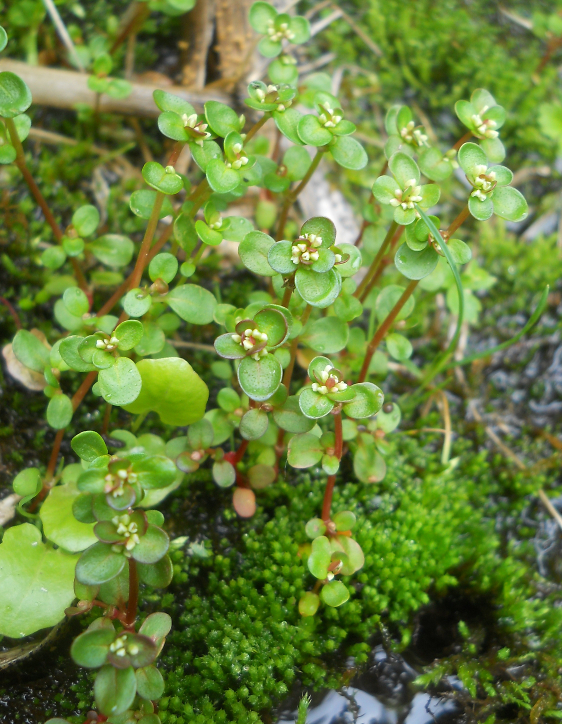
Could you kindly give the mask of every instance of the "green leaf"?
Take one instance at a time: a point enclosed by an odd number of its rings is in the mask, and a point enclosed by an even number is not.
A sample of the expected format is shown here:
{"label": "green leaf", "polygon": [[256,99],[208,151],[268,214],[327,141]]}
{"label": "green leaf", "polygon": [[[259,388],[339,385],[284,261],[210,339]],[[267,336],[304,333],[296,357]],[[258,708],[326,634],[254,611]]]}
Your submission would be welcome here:
{"label": "green leaf", "polygon": [[496,164],[502,162],[506,156],[505,148],[500,138],[490,139],[485,138],[480,140],[480,146],[487,156],[489,161]]}
{"label": "green leaf", "polygon": [[355,474],[360,481],[364,483],[374,483],[382,481],[386,474],[386,464],[384,459],[377,450],[374,444],[368,446],[363,444],[359,446],[353,457],[353,467]]}
{"label": "green leaf", "polygon": [[228,333],[219,336],[215,341],[214,344],[216,350],[219,355],[227,359],[241,359],[245,356],[246,352],[240,344],[232,339],[232,334]]}
{"label": "green leaf", "polygon": [[161,698],[164,692],[164,680],[158,669],[153,665],[140,668],[135,671],[137,690],[137,694],[141,697],[147,700],[157,700]]}
{"label": "green leaf", "polygon": [[244,125],[244,116],[239,117],[228,105],[215,101],[209,101],[205,103],[205,115],[210,128],[215,134],[224,138],[231,132],[239,133]]}
{"label": "green leaf", "polygon": [[242,437],[247,440],[255,440],[260,438],[266,433],[269,423],[269,419],[266,412],[258,408],[254,408],[247,411],[240,420],[239,430]]}
{"label": "green leaf", "polygon": [[[139,217],[148,220],[152,213],[157,194],[157,191],[142,189],[133,192],[129,200],[129,205],[132,212]],[[159,213],[159,220],[173,213],[173,209],[170,201],[166,196]]]}
{"label": "green leaf", "polygon": [[170,111],[179,115],[181,117],[185,113],[188,117],[196,113],[192,105],[183,99],[179,97],[162,90],[158,89],[153,92],[153,96],[156,106],[162,111]]}
{"label": "green leaf", "polygon": [[8,41],[8,36],[5,30],[1,25],[0,27],[0,52],[5,49],[6,46]]}
{"label": "green leaf", "polygon": [[75,211],[72,217],[72,224],[76,230],[80,237],[85,237],[91,235],[96,231],[100,221],[100,215],[96,207],[91,205],[83,205]]}
{"label": "green leaf", "polygon": [[301,119],[303,117],[301,113],[291,106],[282,113],[274,113],[274,120],[277,127],[280,132],[293,143],[299,146],[304,145],[298,133],[298,126]]}
{"label": "green leaf", "polygon": [[41,256],[41,263],[47,268],[54,271],[64,264],[66,257],[64,250],[59,245],[45,249]]}
{"label": "green leaf", "polygon": [[306,221],[301,228],[301,235],[310,234],[314,234],[322,238],[321,248],[326,249],[330,248],[335,243],[336,237],[336,229],[334,223],[328,218],[318,216],[320,217],[314,217]]}
{"label": "green leaf", "polygon": [[335,142],[330,145],[329,149],[335,161],[342,167],[353,170],[359,170],[364,168],[368,162],[368,157],[362,145],[355,139],[348,135],[346,136],[338,136]]}
{"label": "green leaf", "polygon": [[349,257],[345,262],[337,264],[336,268],[339,274],[345,278],[353,276],[361,268],[362,262],[362,258],[361,251],[355,246],[351,244],[343,243],[338,245],[339,251],[344,258],[347,256]]}
{"label": "green leaf", "polygon": [[21,329],[15,335],[12,345],[13,352],[16,358],[26,367],[36,372],[43,373],[45,368],[49,365],[49,349],[36,336],[27,330]]}
{"label": "green leaf", "polygon": [[309,431],[315,426],[315,421],[303,415],[299,403],[299,399],[297,395],[286,398],[287,399],[281,408],[274,408],[273,413],[273,417],[276,424],[282,429],[292,433],[304,433]]}
{"label": "green leaf", "polygon": [[6,529],[0,547],[0,610],[2,614],[0,618],[0,635],[16,638],[26,636],[44,628],[52,627],[64,618],[64,611],[72,602],[75,596],[73,586],[76,557],[55,549],[43,543],[40,531],[33,525],[26,523]]}
{"label": "green leaf", "polygon": [[173,576],[173,568],[171,560],[168,554],[167,554],[154,564],[148,564],[136,563],[140,581],[153,588],[165,588],[171,583]]}
{"label": "green leaf", "polygon": [[346,510],[345,511],[341,511],[335,514],[332,518],[333,521],[336,526],[336,531],[348,531],[353,529],[356,523],[356,516],[352,511]]}
{"label": "green leaf", "polygon": [[139,343],[142,338],[144,333],[142,323],[137,320],[128,320],[118,325],[112,334],[118,341],[117,348],[124,351],[132,349]]}
{"label": "green leaf", "polygon": [[252,27],[257,33],[266,34],[270,25],[275,19],[278,13],[268,2],[256,2],[250,7],[249,16],[249,20]]}
{"label": "green leaf", "polygon": [[275,393],[281,382],[282,374],[282,369],[280,364],[276,358],[270,354],[257,361],[247,356],[241,360],[237,372],[239,383],[243,391],[252,399],[258,401],[265,401]]}
{"label": "green leaf", "polygon": [[313,540],[319,536],[323,536],[327,529],[327,527],[323,520],[319,518],[313,518],[307,522],[305,528],[305,532],[308,537]]}
{"label": "green leaf", "polygon": [[183,187],[183,178],[176,172],[172,166],[164,167],[160,164],[156,162],[148,162],[143,166],[142,175],[146,183],[162,193],[169,195],[177,194]]}
{"label": "green leaf", "polygon": [[131,261],[134,251],[134,244],[130,239],[124,236],[116,234],[107,234],[89,243],[87,249],[100,261],[107,266],[116,267],[122,267],[128,265]]}
{"label": "green leaf", "polygon": [[282,50],[282,43],[279,41],[274,41],[268,37],[264,37],[258,44],[258,49],[261,54],[266,57],[274,57],[280,54]]}
{"label": "green leaf", "polygon": [[[378,414],[376,418],[377,428],[382,430],[387,434],[394,431],[400,423],[401,419],[401,411],[399,406],[395,403],[387,403],[384,407]],[[387,406],[389,406],[393,409],[386,411]]]}
{"label": "green leaf", "polygon": [[148,291],[138,288],[136,288],[129,291],[125,296],[122,303],[125,311],[129,316],[136,317],[141,317],[149,310],[152,305],[152,297],[146,292]]}
{"label": "green leaf", "polygon": [[314,616],[317,611],[320,604],[320,600],[319,596],[315,593],[311,592],[306,592],[301,598],[298,605],[299,611],[302,617],[307,617]]}
{"label": "green leaf", "polygon": [[466,264],[472,259],[472,253],[470,247],[464,242],[458,239],[450,239],[447,244],[452,257],[456,264]]}
{"label": "green leaf", "polygon": [[73,437],[71,441],[71,446],[75,453],[83,460],[87,462],[91,462],[97,458],[108,454],[108,449],[102,437],[97,432],[91,431],[84,431]]}
{"label": "green leaf", "polygon": [[388,334],[385,340],[388,352],[396,360],[402,361],[410,358],[413,352],[413,348],[411,343],[407,338],[400,334],[396,333]]}
{"label": "green leaf", "polygon": [[[339,320],[343,322],[349,322],[356,318],[361,316],[363,312],[363,306],[356,297],[348,294],[343,294],[334,301],[334,311]],[[320,351],[326,351],[328,354],[328,350],[317,350]]]}
{"label": "green leaf", "polygon": [[298,134],[300,138],[305,144],[316,147],[328,145],[333,137],[331,131],[324,127],[320,122],[317,116],[310,114],[301,116],[298,125]]}
{"label": "green leaf", "polygon": [[276,272],[285,275],[291,274],[299,267],[292,262],[292,250],[293,242],[282,240],[271,245],[269,250],[267,259],[270,267],[274,273]]}
{"label": "green leaf", "polygon": [[310,37],[311,33],[309,21],[305,17],[299,16],[293,16],[289,21],[289,30],[293,33],[293,37],[291,38],[290,42],[294,44],[301,44],[307,41]]}
{"label": "green leaf", "polygon": [[409,279],[414,280],[418,280],[427,276],[434,270],[437,265],[439,257],[433,246],[426,246],[422,251],[413,251],[406,242],[398,248],[395,257],[395,265],[399,272]]}
{"label": "green leaf", "polygon": [[19,472],[14,479],[12,485],[14,492],[15,493],[23,498],[30,496],[34,497],[42,488],[42,484],[41,475],[39,469],[35,467],[30,467]]}
{"label": "green leaf", "polygon": [[212,446],[214,437],[212,424],[204,418],[189,426],[187,437],[189,443],[189,447],[193,450],[203,450]]}
{"label": "green leaf", "polygon": [[152,281],[154,281],[159,278],[169,284],[177,274],[178,266],[178,262],[175,256],[169,253],[160,253],[155,256],[150,263],[149,268],[149,275]]}
{"label": "green leaf", "polygon": [[26,111],[31,104],[32,100],[31,92],[23,80],[13,73],[5,71],[0,73],[0,116],[4,118],[13,118]]}
{"label": "green leaf", "polygon": [[191,144],[190,147],[193,159],[202,171],[206,172],[209,163],[214,159],[222,159],[222,151],[218,144],[214,141],[204,140],[202,146],[195,144]]}
{"label": "green leaf", "polygon": [[252,231],[245,236],[242,242],[239,243],[238,251],[243,264],[251,271],[259,275],[268,277],[274,276],[275,272],[271,267],[268,258],[268,254],[275,244],[271,236],[259,231]]}
{"label": "green leaf", "polygon": [[110,645],[116,637],[115,631],[112,627],[87,631],[76,638],[73,642],[70,650],[70,654],[75,663],[80,666],[87,668],[100,668],[105,663]]}
{"label": "green leaf", "polygon": [[485,201],[482,201],[476,197],[470,196],[468,203],[469,210],[472,216],[478,220],[484,221],[491,217],[494,211],[494,206],[491,198],[487,197]]}
{"label": "green leaf", "polygon": [[291,466],[295,468],[307,468],[317,464],[321,459],[324,454],[324,449],[318,437],[309,433],[295,435],[289,442],[287,456],[288,461]]}
{"label": "green leaf", "polygon": [[476,143],[469,142],[462,145],[458,153],[458,161],[465,174],[472,176],[476,175],[476,167],[482,165],[488,167],[488,159],[485,152]]}
{"label": "green leaf", "polygon": [[192,284],[184,284],[171,291],[166,297],[166,301],[179,317],[192,324],[204,325],[212,322],[215,308],[217,303],[213,294],[207,290],[199,286]]}
{"label": "green leaf", "polygon": [[63,294],[63,302],[70,313],[76,316],[81,317],[89,311],[89,301],[85,293],[77,287],[68,287]]}
{"label": "green leaf", "polygon": [[420,176],[420,171],[415,161],[409,156],[400,150],[390,158],[388,164],[390,170],[398,183],[403,190],[408,186],[410,181],[414,180],[416,184],[419,184]]}
{"label": "green leaf", "polygon": [[[287,175],[291,181],[302,180],[306,174],[311,164],[311,159],[307,151],[300,146],[292,146],[284,153],[283,160],[283,164],[287,170]],[[271,64],[270,66],[270,73],[271,71]]]}
{"label": "green leaf", "polygon": [[133,463],[132,470],[137,476],[138,482],[141,487],[146,490],[163,488],[172,484],[177,476],[177,469],[174,462],[164,455],[160,455],[156,454],[145,457]]}
{"label": "green leaf", "polygon": [[136,692],[136,679],[134,670],[131,666],[124,669],[117,669],[110,665],[105,665],[99,671],[95,681],[94,690],[96,703],[101,713],[107,716],[118,715],[129,709],[133,702]]}
{"label": "green leaf", "polygon": [[[304,343],[315,351],[324,354],[333,354],[339,352],[345,348],[347,344],[349,336],[349,327],[345,322],[336,317],[323,317],[307,325],[305,333],[300,337]],[[340,301],[339,298],[336,303]]]}
{"label": "green leaf", "polygon": [[267,334],[267,349],[273,349],[281,345],[287,339],[289,332],[289,320],[292,324],[292,319],[290,313],[282,307],[268,305],[258,312],[254,317],[254,321],[260,332]]}
{"label": "green leaf", "polygon": [[450,161],[444,158],[440,151],[434,147],[423,149],[419,156],[419,166],[422,174],[431,180],[441,182],[450,176],[453,170],[453,167]]}
{"label": "green leaf", "polygon": [[301,411],[308,417],[314,419],[318,419],[323,417],[330,413],[334,407],[334,403],[327,396],[314,391],[310,388],[305,388],[299,396],[299,403]]}
{"label": "green leaf", "polygon": [[140,538],[140,542],[132,549],[132,557],[137,561],[144,564],[153,564],[160,560],[167,553],[169,546],[169,539],[166,533],[158,527],[153,525],[149,525],[146,533]]}
{"label": "green leaf", "polygon": [[349,592],[345,585],[340,580],[333,580],[321,588],[320,599],[327,605],[331,607],[338,607],[349,600]]}
{"label": "green leaf", "polygon": [[324,580],[327,576],[328,572],[328,568],[331,562],[331,547],[327,537],[322,535],[312,540],[311,552],[307,564],[310,572],[319,580]]}
{"label": "green leaf", "polygon": [[304,300],[310,305],[319,308],[325,308],[331,305],[335,301],[341,290],[341,277],[338,272],[333,269],[325,273],[318,273],[310,269],[298,267],[295,277],[295,283],[297,290]]}
{"label": "green leaf", "polygon": [[191,140],[191,137],[185,127],[183,119],[175,111],[165,111],[158,116],[158,128],[163,135],[174,140],[182,142],[187,142]]}
{"label": "green leaf", "polygon": [[138,397],[141,390],[142,380],[136,365],[131,359],[124,357],[120,357],[112,367],[100,371],[98,378],[98,383],[101,394],[105,401],[117,406],[122,406],[129,405]]}
{"label": "green leaf", "polygon": [[224,160],[216,158],[211,160],[208,164],[206,170],[207,179],[212,189],[218,193],[228,193],[235,190],[240,184],[241,178],[239,172],[226,166]]}
{"label": "green leaf", "polygon": [[212,469],[213,480],[221,487],[225,488],[230,487],[236,482],[236,470],[232,464],[225,460],[214,462]]}
{"label": "green leaf", "polygon": [[116,553],[112,550],[112,546],[101,542],[97,542],[84,551],[76,564],[76,577],[79,582],[88,585],[98,585],[110,580],[119,574],[127,561],[126,557],[120,553]]}
{"label": "green leaf", "polygon": [[73,408],[72,403],[69,397],[63,394],[55,394],[50,400],[47,409],[46,415],[48,424],[53,428],[58,430],[66,428],[70,423],[73,413]]}
{"label": "green leaf", "polygon": [[223,232],[212,229],[202,220],[197,220],[195,223],[195,228],[198,235],[204,243],[213,246],[217,246],[223,241]]}
{"label": "green leaf", "polygon": [[344,404],[343,409],[347,416],[357,419],[370,417],[376,414],[381,408],[384,401],[384,396],[380,388],[372,383],[366,382],[354,384],[351,388],[355,394],[354,399],[348,403]]}
{"label": "green leaf", "polygon": [[517,189],[506,186],[497,186],[493,192],[492,197],[494,214],[500,217],[513,222],[519,222],[526,218],[528,214],[528,208],[526,200],[523,196]]}
{"label": "green leaf", "polygon": [[389,202],[397,197],[395,192],[400,190],[400,186],[395,179],[388,176],[382,176],[377,178],[373,185],[372,190],[374,196],[379,203],[385,204],[389,204]]}
{"label": "green leaf", "polygon": [[93,532],[93,524],[81,522],[73,515],[73,504],[80,494],[74,482],[70,482],[63,485],[55,486],[50,492],[39,512],[46,538],[65,550],[72,552],[80,552],[92,545],[96,542],[96,537]]}
{"label": "green leaf", "polygon": [[169,425],[179,426],[190,425],[203,417],[209,393],[207,386],[195,372],[186,360],[178,357],[149,360],[145,359],[138,361],[137,367],[142,383],[140,393],[134,402],[126,405],[125,409],[134,414],[143,414],[151,410],[157,412],[162,422]]}

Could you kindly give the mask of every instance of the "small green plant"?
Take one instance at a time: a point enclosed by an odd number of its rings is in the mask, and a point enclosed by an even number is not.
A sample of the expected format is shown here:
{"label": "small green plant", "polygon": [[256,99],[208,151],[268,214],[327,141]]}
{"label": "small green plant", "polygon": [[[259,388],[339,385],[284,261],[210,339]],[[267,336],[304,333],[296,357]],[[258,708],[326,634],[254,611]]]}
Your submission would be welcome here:
{"label": "small green plant", "polygon": [[[71,656],[78,665],[98,670],[94,687],[99,722],[158,724],[154,703],[162,696],[165,684],[155,663],[171,625],[168,615],[154,612],[138,625],[139,584],[162,588],[171,582],[172,568],[163,514],[154,508],[191,473],[209,463],[216,485],[232,489],[233,507],[242,518],[255,515],[260,490],[278,481],[283,460],[296,469],[319,467],[327,477],[321,511],[305,525],[310,543],[300,547],[314,582],[297,604],[302,617],[313,617],[321,605],[337,608],[350,598],[350,589],[338,576],[349,578],[362,569],[366,557],[354,536],[355,516],[350,510],[332,511],[332,499],[343,456],[349,453],[356,477],[365,485],[383,481],[390,448],[385,438],[401,423],[401,405],[387,401],[372,379],[389,357],[407,363],[420,389],[404,401],[408,410],[451,360],[465,316],[471,322],[470,289],[484,288],[494,278],[472,265],[461,276],[456,266],[471,262],[469,245],[453,236],[470,215],[481,222],[495,215],[516,223],[528,214],[524,197],[509,185],[514,177],[506,167],[494,165],[506,155],[498,135],[506,113],[482,88],[455,108],[469,132],[445,152],[434,146],[407,106],[393,106],[387,114],[386,164],[374,184],[362,233],[355,243],[338,243],[334,222],[322,216],[294,224],[295,203],[323,159],[357,175],[368,165],[368,157],[338,99],[326,89],[303,89],[313,113],[298,111],[298,73],[289,47],[306,41],[311,33],[306,18],[278,13],[269,3],[256,2],[249,13],[253,28],[264,36],[259,47],[270,58],[269,82],[251,82],[245,102],[256,118],[253,125],[226,104],[209,100],[200,114],[184,100],[161,90],[154,93],[160,132],[173,143],[165,163],[147,162],[141,172],[147,187],[130,194],[130,211],[148,223],[140,246],[124,234],[98,232],[101,216],[92,204],[76,209],[66,227],[61,227],[29,171],[22,143],[29,133],[31,95],[25,83],[11,72],[0,72],[1,162],[17,164],[52,234],[39,260],[44,269],[68,271],[55,294],[53,344],[32,331],[21,329],[12,340],[13,366],[35,374],[47,398],[46,420],[56,433],[48,469],[27,468],[14,479],[14,491],[22,497],[19,510],[31,521],[8,529],[0,549],[0,570],[12,572],[29,590],[27,609],[16,618],[11,612],[20,588],[1,592],[0,634],[23,636],[58,622],[64,614],[103,613],[72,643]],[[444,287],[457,329],[448,347],[423,369],[413,364],[407,321],[415,309],[417,285],[428,297]],[[204,286],[204,257],[225,239],[237,243],[241,262],[258,288],[239,309]],[[175,333],[185,322],[214,337],[214,350],[222,358],[217,408],[206,410],[210,389],[173,345]],[[72,448],[82,463],[57,466],[62,437],[89,390],[106,408],[101,434],[87,429],[72,438]],[[465,205],[448,225],[427,212],[441,200],[441,184],[458,165],[466,174]],[[90,89],[118,97],[127,86],[111,79],[112,59],[101,52],[94,61]],[[268,223],[262,204],[251,219],[226,213],[252,186],[265,190],[270,200]],[[137,431],[152,411],[171,429],[167,440]],[[289,147],[281,156],[279,142],[272,150],[258,131],[270,118]],[[113,429],[108,440],[112,406],[137,416],[131,430]],[[112,280],[113,294],[99,306],[94,272]],[[196,168],[189,178],[175,169],[183,148],[188,147]],[[37,580],[47,566],[52,578],[43,600]],[[156,234],[164,216],[174,221]]]}

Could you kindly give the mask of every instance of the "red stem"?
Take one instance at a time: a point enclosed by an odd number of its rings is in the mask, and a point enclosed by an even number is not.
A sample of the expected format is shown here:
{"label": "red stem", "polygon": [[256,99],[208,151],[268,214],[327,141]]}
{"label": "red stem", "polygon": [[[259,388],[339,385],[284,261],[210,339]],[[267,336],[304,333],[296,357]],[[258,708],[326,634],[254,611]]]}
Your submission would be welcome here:
{"label": "red stem", "polygon": [[473,135],[472,131],[469,131],[463,135],[455,144],[453,147],[453,150],[459,150],[460,148],[463,144],[471,139]]}
{"label": "red stem", "polygon": [[129,558],[129,598],[127,610],[127,615],[125,621],[125,626],[130,629],[133,628],[136,620],[139,594],[139,583],[136,562],[133,558]]}
{"label": "red stem", "polygon": [[375,333],[368,347],[359,377],[357,382],[364,382],[367,376],[371,360],[378,346],[388,331],[403,307],[412,294],[414,290],[419,282],[418,280],[412,280],[408,285],[399,299],[389,314]]}
{"label": "red stem", "polygon": [[4,297],[0,297],[0,303],[5,305],[13,319],[15,325],[18,330],[22,329],[22,325],[16,310],[10,302]]}
{"label": "red stem", "polygon": [[403,232],[405,227],[399,225],[396,231],[390,242],[388,249],[390,254],[383,257],[379,262],[375,272],[371,279],[361,294],[360,301],[363,303],[366,299],[382,274],[385,268],[392,259],[392,253],[396,244]]}
{"label": "red stem", "polygon": [[469,215],[469,209],[467,205],[459,214],[445,232],[446,240],[448,240],[452,235],[464,222]]}
{"label": "red stem", "polygon": [[[327,521],[330,519],[332,499],[336,480],[336,475],[329,475],[324,496],[321,516],[323,521]],[[343,449],[343,433],[341,415],[340,411],[334,416],[335,436],[335,451],[334,453],[338,460],[341,460]]]}
{"label": "red stem", "polygon": [[398,227],[397,223],[393,221],[390,226],[378,252],[377,253],[366,274],[356,291],[355,291],[354,296],[359,299],[361,298],[365,289],[376,272],[380,262],[386,251]]}

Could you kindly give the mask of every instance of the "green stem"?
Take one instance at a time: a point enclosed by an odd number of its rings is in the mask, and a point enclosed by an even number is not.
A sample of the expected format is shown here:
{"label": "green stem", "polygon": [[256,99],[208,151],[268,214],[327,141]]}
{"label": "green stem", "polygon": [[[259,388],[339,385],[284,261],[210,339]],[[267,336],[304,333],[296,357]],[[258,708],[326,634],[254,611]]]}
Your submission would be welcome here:
{"label": "green stem", "polygon": [[412,280],[406,288],[400,298],[378,329],[372,339],[367,350],[359,377],[357,382],[364,382],[367,376],[371,360],[378,346],[388,331],[407,301],[411,296],[416,287],[419,282],[418,280]]}
{"label": "green stem", "polygon": [[244,140],[244,143],[247,143],[255,134],[267,121],[271,116],[266,114],[257,122],[252,127],[248,132]]}
{"label": "green stem", "polygon": [[297,187],[292,191],[287,194],[281,212],[278,224],[276,239],[278,241],[282,239],[284,234],[288,213],[291,206],[295,202],[299,195],[308,183],[314,172],[317,168],[326,150],[324,147],[317,148],[316,154],[307,172]]}
{"label": "green stem", "polygon": [[131,426],[131,431],[132,433],[136,433],[144,421],[148,414],[148,410],[147,412],[142,413],[137,416]]}

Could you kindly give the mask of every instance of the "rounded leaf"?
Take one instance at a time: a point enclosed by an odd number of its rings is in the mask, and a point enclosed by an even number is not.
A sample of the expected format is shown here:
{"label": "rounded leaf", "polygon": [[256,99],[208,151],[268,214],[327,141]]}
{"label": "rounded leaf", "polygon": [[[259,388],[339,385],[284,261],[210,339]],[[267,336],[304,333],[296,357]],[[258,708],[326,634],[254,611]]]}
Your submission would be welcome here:
{"label": "rounded leaf", "polygon": [[430,274],[435,268],[438,262],[439,256],[432,246],[427,246],[421,251],[413,251],[408,244],[404,243],[398,249],[395,256],[395,264],[397,269],[407,278],[413,280],[419,280]]}
{"label": "rounded leaf", "polygon": [[497,186],[492,195],[493,207],[493,212],[498,216],[513,222],[521,221],[527,217],[528,213],[528,206],[526,201],[522,194],[516,189],[508,186]]}
{"label": "rounded leaf", "polygon": [[240,420],[239,430],[242,437],[247,440],[255,440],[260,438],[266,433],[269,423],[268,413],[258,408],[254,408],[247,411]]}
{"label": "rounded leaf", "polygon": [[142,173],[145,182],[160,192],[169,195],[177,194],[183,187],[183,180],[181,176],[175,172],[172,166],[164,168],[162,165],[156,162],[148,162],[143,166]]}
{"label": "rounded leaf", "polygon": [[347,531],[352,530],[356,523],[356,516],[352,511],[346,510],[345,511],[341,511],[335,514],[332,518],[333,521],[336,526],[336,531]]}
{"label": "rounded leaf", "polygon": [[311,550],[307,563],[310,572],[319,580],[324,580],[328,574],[328,568],[331,562],[332,551],[328,538],[322,535],[316,538],[312,541]]}
{"label": "rounded leaf", "polygon": [[80,583],[88,585],[98,585],[110,580],[119,574],[125,565],[127,559],[120,553],[115,553],[110,545],[98,542],[85,550],[82,554],[76,565],[76,577]]}
{"label": "rounded leaf", "polygon": [[46,415],[48,424],[53,428],[58,430],[66,428],[70,423],[73,413],[73,408],[72,403],[69,397],[63,394],[57,394],[52,397],[49,402]]}
{"label": "rounded leaf", "polygon": [[409,185],[412,179],[418,185],[420,178],[420,171],[415,161],[409,156],[400,150],[390,158],[388,164],[390,170],[398,183],[403,190]]}
{"label": "rounded leaf", "polygon": [[166,296],[166,301],[179,317],[192,324],[202,325],[211,323],[213,321],[214,311],[217,303],[213,294],[204,288],[194,284],[185,284],[175,288]]}
{"label": "rounded leaf", "polygon": [[87,247],[97,259],[107,266],[116,267],[120,267],[128,265],[132,258],[134,251],[134,244],[130,239],[122,235],[114,234],[106,234],[89,243]]}
{"label": "rounded leaf", "polygon": [[316,425],[314,420],[303,415],[299,403],[299,399],[296,395],[287,398],[282,408],[274,408],[273,413],[273,417],[276,424],[282,429],[292,433],[304,433],[309,431]]}
{"label": "rounded leaf", "polygon": [[5,71],[0,73],[0,117],[7,118],[13,118],[26,111],[32,103],[32,97],[29,88],[21,78],[13,73]]}
{"label": "rounded leaf", "polygon": [[142,384],[139,395],[133,403],[126,406],[126,410],[135,414],[142,414],[151,410],[157,412],[162,422],[169,425],[179,426],[190,425],[203,417],[209,394],[208,387],[185,359],[177,357],[155,359],[143,359],[138,362],[137,368]]}
{"label": "rounded leaf", "polygon": [[268,253],[275,243],[272,237],[262,232],[256,231],[252,231],[244,237],[243,241],[239,243],[238,251],[243,264],[251,271],[261,276],[272,276],[276,273],[271,267],[268,258]]}
{"label": "rounded leaf", "polygon": [[154,281],[159,278],[169,284],[177,274],[178,266],[178,262],[175,256],[169,253],[160,253],[155,256],[150,263],[149,268],[149,275],[152,281]]}
{"label": "rounded leaf", "polygon": [[137,688],[137,693],[140,697],[150,701],[160,699],[163,695],[165,686],[163,677],[154,664],[146,667],[138,668],[135,673]]}
{"label": "rounded leaf", "polygon": [[261,358],[257,361],[249,357],[242,359],[238,367],[237,373],[240,386],[245,393],[252,399],[258,401],[265,401],[275,393],[281,382],[282,374],[282,369],[278,360],[272,354]]}
{"label": "rounded leaf", "polygon": [[349,336],[349,328],[346,323],[337,317],[327,316],[314,321],[306,327],[306,332],[301,336],[302,342],[317,352],[325,354],[333,354],[341,351],[346,347]]}
{"label": "rounded leaf", "polygon": [[101,713],[107,716],[116,716],[126,711],[132,705],[136,692],[136,681],[134,669],[131,666],[124,669],[117,669],[110,665],[105,665],[100,670],[97,675],[94,686],[95,701]]}
{"label": "rounded leaf", "polygon": [[307,522],[305,528],[305,532],[308,537],[313,540],[319,536],[323,536],[327,529],[326,525],[322,519],[318,518],[313,518]]}
{"label": "rounded leaf", "polygon": [[366,382],[352,385],[352,389],[355,393],[354,399],[348,403],[344,404],[343,409],[347,416],[356,419],[366,418],[375,415],[382,407],[384,400],[384,395],[380,388],[372,383]]}
{"label": "rounded leaf", "polygon": [[315,115],[307,114],[300,118],[298,125],[298,135],[305,144],[316,147],[323,146],[329,144],[333,137],[332,133],[320,123],[319,119]]}
{"label": "rounded leaf", "polygon": [[486,154],[479,145],[469,142],[462,145],[458,153],[458,161],[465,174],[472,176],[476,175],[476,167],[482,165],[488,168],[488,159]]}
{"label": "rounded leaf", "polygon": [[225,488],[230,487],[236,482],[236,470],[231,463],[223,459],[222,461],[215,461],[212,468],[213,479],[218,486]]}
{"label": "rounded leaf", "polygon": [[107,455],[108,452],[107,447],[102,437],[96,431],[84,431],[73,437],[71,441],[71,446],[75,453],[84,461],[90,462],[101,456]]}
{"label": "rounded leaf", "polygon": [[388,334],[385,340],[388,352],[396,360],[402,361],[410,358],[413,352],[413,348],[411,343],[407,338],[400,334],[396,333]]}
{"label": "rounded leaf", "polygon": [[100,392],[105,401],[117,406],[121,406],[130,405],[139,395],[142,385],[142,379],[138,369],[134,362],[130,359],[126,357],[120,357],[113,366],[106,369],[102,369],[98,376],[98,383]]}
{"label": "rounded leaf", "polygon": [[325,273],[320,273],[302,267],[297,269],[295,277],[295,283],[297,290],[304,300],[310,305],[319,308],[325,308],[331,305],[340,293],[342,284],[341,277],[335,269],[331,269]]}
{"label": "rounded leaf", "polygon": [[100,215],[96,207],[92,205],[83,205],[75,211],[72,217],[72,224],[81,237],[89,236],[95,232],[100,222]]}
{"label": "rounded leaf", "polygon": [[323,417],[330,413],[334,407],[334,403],[327,396],[314,391],[310,388],[305,388],[299,397],[299,402],[300,408],[304,415],[312,419],[318,419]]}
{"label": "rounded leaf", "polygon": [[298,605],[299,611],[302,617],[307,617],[314,616],[318,609],[320,604],[320,600],[319,596],[315,593],[311,592],[306,592],[301,598]]}
{"label": "rounded leaf", "polygon": [[317,464],[321,459],[324,454],[324,449],[318,437],[309,433],[295,435],[289,442],[287,454],[287,458],[290,465],[295,468],[307,468]]}
{"label": "rounded leaf", "polygon": [[353,170],[359,170],[364,168],[368,162],[368,157],[366,152],[362,145],[353,137],[347,135],[345,136],[338,136],[335,142],[330,145],[329,149],[335,161],[342,167]]}
{"label": "rounded leaf", "polygon": [[114,641],[116,634],[113,628],[88,631],[78,636],[73,642],[70,650],[70,654],[75,663],[86,668],[99,668],[105,663],[109,649],[110,644]]}
{"label": "rounded leaf", "polygon": [[268,252],[268,257],[267,257],[270,268],[275,272],[285,275],[292,274],[296,269],[300,268],[292,261],[292,249],[293,243],[286,240],[285,240],[272,244]]}
{"label": "rounded leaf", "polygon": [[166,533],[160,528],[150,524],[145,534],[140,538],[140,542],[132,549],[132,557],[140,563],[147,564],[153,564],[160,560],[167,553],[169,546],[169,539]]}
{"label": "rounded leaf", "polygon": [[346,586],[340,580],[333,580],[321,588],[320,599],[327,605],[333,607],[337,607],[346,602],[349,598],[349,592]]}

